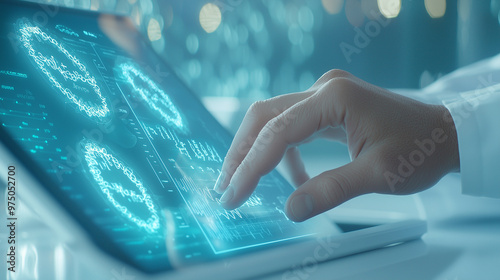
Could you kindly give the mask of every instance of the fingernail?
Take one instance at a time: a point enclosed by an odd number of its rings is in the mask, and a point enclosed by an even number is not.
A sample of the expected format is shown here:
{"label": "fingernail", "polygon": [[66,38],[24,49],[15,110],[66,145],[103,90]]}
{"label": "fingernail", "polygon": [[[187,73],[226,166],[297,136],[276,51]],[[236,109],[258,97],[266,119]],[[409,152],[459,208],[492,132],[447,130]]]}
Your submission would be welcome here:
{"label": "fingernail", "polygon": [[310,195],[306,193],[302,194],[300,194],[293,197],[291,203],[290,202],[291,213],[295,219],[293,220],[298,220],[302,221],[310,216],[313,210],[313,201]]}
{"label": "fingernail", "polygon": [[226,174],[225,172],[221,172],[218,177],[214,187],[214,191],[215,191],[220,194],[221,194],[225,191],[222,189],[222,185],[226,178]]}
{"label": "fingernail", "polygon": [[223,204],[225,204],[231,201],[234,196],[234,190],[232,186],[233,185],[229,185],[224,193],[220,199],[220,203]]}

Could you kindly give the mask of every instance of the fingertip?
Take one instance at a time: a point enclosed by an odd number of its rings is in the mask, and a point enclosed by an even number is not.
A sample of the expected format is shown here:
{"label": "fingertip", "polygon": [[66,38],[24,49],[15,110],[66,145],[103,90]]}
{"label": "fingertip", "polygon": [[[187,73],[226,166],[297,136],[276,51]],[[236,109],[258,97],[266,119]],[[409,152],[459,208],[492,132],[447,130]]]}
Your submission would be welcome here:
{"label": "fingertip", "polygon": [[286,214],[289,219],[296,222],[301,222],[313,216],[314,205],[314,201],[312,196],[307,193],[302,192],[304,193],[292,194],[287,201],[285,211]]}
{"label": "fingertip", "polygon": [[230,185],[229,185],[225,191],[222,195],[220,199],[220,204],[221,204],[223,208],[230,210],[234,209],[236,207],[233,207],[234,193],[234,187]]}
{"label": "fingertip", "polygon": [[234,185],[233,184],[229,184],[225,191],[223,193],[219,201],[222,207],[227,210],[233,210],[241,206],[245,202],[247,198],[239,198],[238,196],[238,192]]}
{"label": "fingertip", "polygon": [[257,182],[255,182],[255,186],[251,181],[249,185],[242,185],[238,184],[238,180],[232,180],[222,195],[220,199],[220,203],[222,207],[228,210],[232,210],[237,208],[243,205],[248,199],[251,195],[256,186]]}
{"label": "fingertip", "polygon": [[223,194],[226,189],[227,189],[228,183],[226,182],[228,177],[226,171],[225,173],[224,171],[220,173],[214,186],[214,191],[218,193],[219,194]]}

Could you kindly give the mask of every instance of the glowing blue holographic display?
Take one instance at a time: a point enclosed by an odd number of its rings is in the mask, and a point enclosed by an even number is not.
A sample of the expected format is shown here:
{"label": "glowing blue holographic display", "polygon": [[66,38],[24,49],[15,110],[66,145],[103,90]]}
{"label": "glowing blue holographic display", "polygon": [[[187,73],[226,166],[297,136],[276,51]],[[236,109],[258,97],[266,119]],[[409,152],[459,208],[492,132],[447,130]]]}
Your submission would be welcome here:
{"label": "glowing blue holographic display", "polygon": [[[94,179],[102,191],[117,210],[119,210],[125,217],[150,233],[154,232],[160,228],[159,217],[156,208],[150,196],[147,192],[142,182],[129,167],[125,166],[122,162],[112,155],[105,149],[92,142],[88,141],[83,143],[84,156],[90,171]],[[139,215],[133,213],[125,206],[117,201],[111,192],[117,192],[124,200],[126,199],[131,203],[138,203],[145,204],[150,216],[146,219],[140,218]],[[121,182],[110,182],[111,179],[117,180],[119,174],[124,174],[138,191],[137,192],[129,188],[124,187]],[[111,172],[107,177],[106,172]],[[134,206],[134,209],[138,207]]]}
{"label": "glowing blue holographic display", "polygon": [[[22,44],[26,49],[30,58],[32,58],[41,71],[46,75],[52,85],[56,88],[71,102],[77,106],[79,110],[84,112],[90,117],[104,118],[110,114],[106,99],[102,94],[100,87],[98,86],[95,78],[90,74],[86,68],[74,55],[70,54],[62,44],[38,27],[30,24],[26,19],[20,25],[20,40]],[[97,97],[97,103],[85,100],[73,92],[59,81],[56,78],[48,69],[51,69],[62,76],[65,82],[71,81],[84,83],[92,88]],[[78,70],[69,70],[67,65],[57,61],[52,54],[50,57],[45,56],[40,50],[35,49],[33,42],[37,40],[40,42],[44,42],[55,47],[60,55],[61,54],[71,62]]]}
{"label": "glowing blue holographic display", "polygon": [[[58,201],[101,249],[126,264],[148,274],[186,267],[214,260],[220,260],[245,253],[247,249],[260,250],[271,244],[309,236],[326,225],[313,222],[295,223],[288,220],[283,210],[286,200],[294,189],[275,171],[262,177],[257,188],[243,205],[237,209],[227,210],[220,205],[221,195],[212,190],[223,164],[223,155],[230,146],[232,137],[211,115],[168,66],[163,64],[144,42],[137,42],[139,33],[123,25],[120,17],[110,17],[105,26],[98,15],[61,10],[41,25],[32,17],[41,8],[37,5],[21,4],[0,1],[0,21],[4,22],[0,38],[3,42],[0,57],[0,142],[8,141],[8,148],[24,156],[18,159],[39,172],[32,174],[42,181],[53,182],[39,185]],[[148,69],[168,75],[163,82]],[[136,47],[132,51],[128,47],[131,43]]]}
{"label": "glowing blue holographic display", "polygon": [[[149,77],[136,66],[128,63],[125,63],[120,65],[121,72],[126,80],[148,105],[155,112],[161,116],[164,121],[182,131],[186,129],[185,124],[178,110],[164,91],[160,89],[156,83],[152,81]],[[136,78],[140,80],[141,84],[136,81]]]}
{"label": "glowing blue holographic display", "polygon": [[73,36],[78,37],[80,37],[78,33],[75,32],[69,28],[63,25],[59,24],[60,25],[56,25],[56,29],[63,33]]}

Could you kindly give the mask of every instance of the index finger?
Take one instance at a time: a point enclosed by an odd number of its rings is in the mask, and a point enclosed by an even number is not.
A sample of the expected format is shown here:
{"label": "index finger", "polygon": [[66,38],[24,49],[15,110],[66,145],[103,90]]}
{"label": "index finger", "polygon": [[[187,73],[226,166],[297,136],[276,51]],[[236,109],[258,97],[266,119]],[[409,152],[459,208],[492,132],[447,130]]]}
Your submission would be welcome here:
{"label": "index finger", "polygon": [[223,193],[227,187],[234,173],[248,153],[259,133],[268,122],[285,110],[299,102],[309,97],[323,87],[327,83],[333,79],[341,78],[352,79],[356,80],[357,78],[345,71],[337,69],[333,69],[324,74],[305,92],[282,95],[263,101],[254,103],[250,108],[245,116],[241,125],[237,132],[225,158],[219,177],[213,189],[219,193]]}
{"label": "index finger", "polygon": [[315,94],[297,103],[278,116],[269,121],[262,129],[248,153],[236,170],[225,193],[221,198],[221,202],[222,206],[228,209],[233,209],[241,205],[252,193],[261,177],[269,172],[277,166],[284,154],[288,145],[300,142],[307,138],[317,131],[322,129],[329,125],[331,120],[343,120],[343,110],[340,110],[339,116],[331,117],[332,108],[328,105],[332,102],[325,102],[330,90],[332,90],[327,83]]}
{"label": "index finger", "polygon": [[278,96],[264,101],[254,103],[247,112],[240,126],[228,151],[221,169],[221,173],[215,185],[214,190],[221,194],[226,189],[232,176],[247,154],[252,146],[259,133],[269,120],[275,117],[298,102],[310,96],[313,92],[302,92],[300,93],[295,93]]}

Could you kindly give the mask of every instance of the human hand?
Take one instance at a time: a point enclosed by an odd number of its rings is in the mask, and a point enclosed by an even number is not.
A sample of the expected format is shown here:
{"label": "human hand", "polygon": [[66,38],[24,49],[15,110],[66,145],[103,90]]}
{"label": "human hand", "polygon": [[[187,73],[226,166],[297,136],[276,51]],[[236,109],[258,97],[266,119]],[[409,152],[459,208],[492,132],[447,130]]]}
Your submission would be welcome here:
{"label": "human hand", "polygon": [[[458,144],[454,125],[447,109],[443,106],[425,104],[372,85],[342,70],[331,70],[325,74],[310,88],[304,92],[287,94],[254,103],[247,112],[223,163],[221,174],[215,186],[216,191],[223,194],[220,201],[224,208],[233,209],[243,204],[255,189],[260,178],[274,169],[284,155],[297,188],[288,198],[285,208],[286,215],[293,221],[302,221],[335,207],[352,198],[367,193],[411,194],[429,188],[447,173],[459,170]],[[326,171],[310,179],[306,172],[296,146],[315,137],[328,137],[346,143],[352,162],[338,168]]]}

